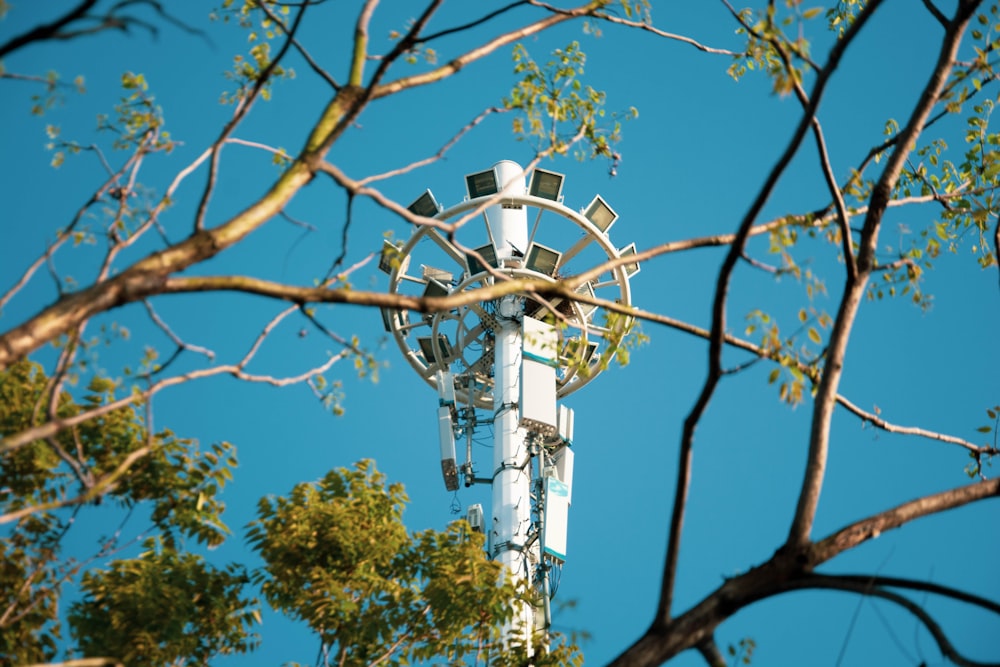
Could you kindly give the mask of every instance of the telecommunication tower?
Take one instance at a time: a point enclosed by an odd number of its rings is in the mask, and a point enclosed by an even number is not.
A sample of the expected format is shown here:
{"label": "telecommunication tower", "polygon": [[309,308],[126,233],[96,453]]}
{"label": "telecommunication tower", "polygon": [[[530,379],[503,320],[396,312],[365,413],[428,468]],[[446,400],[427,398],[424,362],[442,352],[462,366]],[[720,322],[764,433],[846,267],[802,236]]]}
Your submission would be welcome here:
{"label": "telecommunication tower", "polygon": [[[558,402],[594,379],[608,365],[632,322],[630,318],[610,313],[585,300],[545,299],[527,290],[429,315],[383,308],[381,318],[410,365],[439,395],[438,417],[442,474],[448,491],[479,483],[492,485],[492,505],[488,519],[479,504],[469,507],[466,515],[472,527],[485,533],[490,557],[506,565],[515,581],[538,590],[541,606],[523,604],[504,638],[546,636],[550,623],[549,603],[566,557],[567,520],[573,485],[573,411]],[[384,241],[378,267],[390,276],[390,293],[439,296],[462,293],[510,279],[530,279],[553,283],[635,252],[635,243],[620,249],[610,241],[609,231],[619,215],[598,195],[579,213],[562,204],[564,175],[536,168],[525,185],[525,171],[513,161],[500,161],[490,169],[465,176],[465,200],[445,210],[428,190],[407,208],[416,214],[450,223],[472,215],[450,239],[434,226],[419,226],[407,242]],[[581,298],[598,298],[628,306],[631,302],[630,280],[639,270],[639,263],[625,263],[576,288]],[[476,434],[492,430],[493,456],[488,468],[478,470],[472,457]],[[464,461],[459,462],[455,443],[465,441]]]}

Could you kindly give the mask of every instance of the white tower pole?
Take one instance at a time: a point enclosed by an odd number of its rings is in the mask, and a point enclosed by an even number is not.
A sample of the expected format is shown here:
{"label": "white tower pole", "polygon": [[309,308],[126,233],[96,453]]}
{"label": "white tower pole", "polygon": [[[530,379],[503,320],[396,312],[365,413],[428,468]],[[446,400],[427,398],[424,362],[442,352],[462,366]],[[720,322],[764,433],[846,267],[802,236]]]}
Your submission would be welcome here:
{"label": "white tower pole", "polygon": [[[484,522],[481,506],[468,514],[474,527],[488,533],[490,558],[503,564],[515,584],[532,590],[540,583],[546,599],[539,610],[529,602],[516,602],[515,617],[501,632],[506,648],[525,643],[530,653],[534,632],[548,629],[547,574],[539,575],[539,566],[560,568],[566,557],[566,527],[572,479],[572,410],[557,408],[557,401],[587,384],[604,369],[631,323],[627,318],[618,318],[614,327],[601,325],[596,305],[564,303],[560,310],[571,325],[563,332],[525,315],[525,307],[532,294],[520,293],[412,319],[407,309],[382,308],[383,323],[414,370],[440,393],[438,415],[442,470],[447,490],[457,491],[460,470],[466,484],[489,483],[492,488],[491,520]],[[563,175],[535,168],[527,188],[520,164],[501,160],[490,169],[466,175],[467,199],[444,210],[428,189],[407,208],[414,214],[448,221],[484,206],[489,244],[456,245],[432,225],[419,225],[405,245],[384,241],[378,268],[390,275],[390,293],[412,295],[422,287],[425,296],[460,293],[494,283],[489,264],[507,278],[556,283],[561,275],[635,252],[635,244],[619,249],[607,233],[619,216],[599,195],[577,213],[562,204]],[[492,475],[476,477],[470,452],[461,468],[456,463],[454,436],[462,430],[471,443],[472,431],[482,423],[475,411],[493,409],[494,446]],[[614,268],[610,279],[585,282],[577,291],[583,296],[596,296],[628,306],[631,302],[629,279],[640,270],[637,262]],[[571,225],[578,240],[563,252],[533,242],[544,215]],[[532,468],[534,456],[541,456],[539,497],[533,498]],[[451,271],[412,261],[418,256],[454,264]],[[552,454],[557,477],[547,477],[542,471]],[[575,353],[585,370],[563,358],[560,352]],[[527,208],[536,216],[529,236]],[[460,417],[456,409],[459,403],[469,405]]]}
{"label": "white tower pole", "polygon": [[[492,483],[493,558],[509,569],[515,585],[526,584],[530,586],[532,572],[526,549],[530,524],[530,460],[526,441],[528,432],[519,427],[519,389],[521,369],[521,316],[523,309],[521,297],[511,295],[500,299],[496,314],[499,326],[495,329],[494,366],[494,472]],[[523,207],[505,208],[500,204],[487,208],[487,217],[499,260],[511,259],[518,251],[524,253],[527,243],[527,217]],[[521,166],[509,161],[502,161],[495,166],[502,192],[514,195],[524,195],[525,189]],[[524,637],[529,646],[534,625],[533,610],[531,604],[519,603],[512,626],[505,629],[504,643],[519,635]]]}

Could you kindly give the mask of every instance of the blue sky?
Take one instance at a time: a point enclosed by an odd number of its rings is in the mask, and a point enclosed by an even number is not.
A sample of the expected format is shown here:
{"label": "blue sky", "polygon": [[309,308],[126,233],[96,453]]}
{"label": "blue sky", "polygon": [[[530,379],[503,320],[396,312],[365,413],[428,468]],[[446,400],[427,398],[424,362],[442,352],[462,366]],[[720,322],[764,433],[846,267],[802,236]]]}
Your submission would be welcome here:
{"label": "blue sky", "polygon": [[[737,83],[725,73],[730,60],[647,34],[606,25],[600,38],[584,34],[577,22],[524,42],[535,59],[578,39],[588,58],[584,82],[607,92],[609,111],[637,107],[640,117],[625,124],[618,175],[612,179],[603,163],[562,159],[542,165],[566,174],[565,204],[578,209],[600,192],[621,215],[612,232],[616,242],[646,248],[666,241],[733,231],[783,148],[800,113],[794,99],[774,97],[764,76],[752,73]],[[650,343],[565,402],[576,411],[576,469],[567,558],[556,602],[576,602],[556,616],[557,627],[592,633],[584,648],[588,665],[608,662],[647,627],[656,605],[681,427],[705,376],[706,344],[688,335],[647,323]],[[453,499],[441,483],[437,454],[436,397],[386,341],[377,310],[338,306],[319,309],[325,323],[343,335],[358,334],[386,363],[376,385],[343,368],[345,416],[330,417],[303,386],[279,389],[212,379],[165,392],[156,399],[155,424],[207,443],[228,439],[239,447],[240,469],[224,496],[233,537],[210,556],[219,562],[248,558],[239,528],[252,518],[256,500],[367,456],[410,493],[406,522],[412,530],[446,525]],[[84,75],[88,93],[69,96],[42,119],[28,115],[33,84],[3,81],[0,285],[9,286],[83,202],[103,176],[93,155],[72,156],[58,171],[49,168],[44,125],[58,124],[64,138],[95,142],[95,115],[111,111],[122,71],[144,72],[179,148],[148,161],[141,178],[158,192],[209,143],[232,109],[218,103],[233,54],[246,51],[244,31],[206,20],[211,4],[189,4],[181,17],[208,32],[211,42],[166,25],[155,40],[140,32],[27,48],[6,60],[7,71]],[[864,303],[849,349],[841,392],[866,410],[877,405],[886,419],[979,441],[986,408],[999,403],[997,270],[979,270],[966,242],[955,255],[943,254],[925,280],[935,304],[925,313],[904,299]],[[766,382],[771,367],[759,364],[724,380],[700,426],[676,598],[677,610],[692,605],[730,576],[767,559],[786,536],[805,459],[811,402],[789,409]],[[722,647],[751,636],[756,642],[755,664],[794,664],[843,665],[940,665],[940,654],[913,620],[886,605],[838,593],[799,593],[761,603],[724,623],[717,636]],[[904,120],[931,65],[940,27],[915,3],[891,3],[876,15],[833,79],[820,111],[835,173],[842,179],[881,136],[886,119]],[[876,431],[841,411],[836,414],[827,478],[814,536],[910,499],[966,483],[964,449]],[[504,50],[444,83],[376,102],[329,155],[353,177],[388,171],[432,153],[481,110],[498,103],[513,83],[509,51]],[[1000,581],[993,563],[1000,541],[995,500],[920,521],[872,541],[823,568],[827,571],[920,577],[999,599]],[[289,214],[316,227],[312,232],[279,219],[195,273],[238,272],[305,285],[324,273],[340,250],[345,196],[320,179],[293,201]],[[222,362],[237,359],[280,305],[245,296],[208,295],[158,298],[156,309],[181,337],[217,351]],[[406,205],[428,186],[445,206],[462,201],[464,175],[505,159],[528,162],[531,148],[513,138],[508,117],[490,118],[433,166],[384,183],[382,191]],[[632,284],[635,305],[708,327],[710,301],[723,250],[700,250],[663,256],[645,265]],[[296,79],[275,84],[273,101],[259,104],[235,136],[295,151],[330,92],[299,60]],[[798,309],[808,305],[803,284],[743,266],[734,274],[729,313],[730,328],[740,333],[746,313],[763,308],[792,332]],[[233,145],[222,156],[222,179],[209,211],[210,226],[241,209],[278,174],[265,152]],[[659,27],[719,48],[740,49],[734,23],[721,3],[663,3],[652,14]],[[279,328],[253,367],[261,373],[296,373],[316,365],[334,345],[299,319]],[[761,220],[820,207],[827,202],[814,148],[807,142],[768,203]],[[343,80],[354,17],[346,3],[327,3],[305,27],[301,40],[334,75]],[[926,608],[939,616],[956,645],[978,660],[998,659],[997,620],[932,598]],[[219,665],[314,661],[317,644],[304,629],[268,614],[261,649],[249,661],[219,661]],[[114,376],[139,357],[145,344],[169,351],[169,343],[133,305],[100,320],[128,325],[133,338],[101,353],[100,364]],[[405,223],[367,201],[358,201],[346,259],[350,265],[378,249],[384,232],[407,237]],[[811,305],[834,312],[844,271],[832,246],[805,240],[799,253],[828,287]],[[0,315],[4,331],[55,298],[50,279],[42,272]],[[202,170],[181,188],[163,226],[173,241],[187,234],[205,176]],[[887,216],[881,244],[898,248],[904,228],[918,234],[935,213],[926,209],[898,209]],[[56,266],[82,283],[92,277],[100,246],[59,254]],[[371,30],[379,41],[411,17],[409,2],[382,2]],[[8,36],[52,17],[40,3],[14,7],[0,28]],[[104,514],[74,529],[74,545],[83,551],[108,527]],[[444,60],[490,32],[480,29],[435,46]],[[369,264],[352,279],[359,288],[385,289],[386,277]],[[444,10],[438,26],[454,25],[481,8],[457,4]],[[486,489],[461,490],[459,503],[488,502]],[[961,120],[941,123],[959,152]],[[754,258],[773,262],[763,239],[749,245]],[[496,25],[521,24],[530,14],[517,11]],[[123,263],[153,249],[150,243],[125,255]],[[479,447],[476,460],[487,466],[492,452]],[[739,354],[726,353],[728,365],[748,360]],[[704,664],[692,653],[675,664]]]}

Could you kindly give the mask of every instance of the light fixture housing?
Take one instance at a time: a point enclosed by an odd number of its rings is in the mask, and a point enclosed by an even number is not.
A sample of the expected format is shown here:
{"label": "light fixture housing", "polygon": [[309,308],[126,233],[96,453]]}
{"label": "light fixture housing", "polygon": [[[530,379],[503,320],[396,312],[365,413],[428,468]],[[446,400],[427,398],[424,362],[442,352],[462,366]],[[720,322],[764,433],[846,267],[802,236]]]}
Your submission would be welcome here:
{"label": "light fixture housing", "polygon": [[431,278],[427,281],[427,285],[423,293],[423,297],[442,297],[447,296],[450,292],[449,288],[441,282],[435,278]]}
{"label": "light fixture housing", "polygon": [[603,233],[607,233],[619,216],[600,195],[596,195],[584,211],[583,215]]}
{"label": "light fixture housing", "polygon": [[470,174],[465,177],[468,195],[470,199],[493,195],[499,192],[499,188],[497,176],[494,169],[484,171]]}
{"label": "light fixture housing", "polygon": [[[436,361],[434,345],[432,336],[424,336],[416,338],[421,352],[427,363],[435,363]],[[437,334],[437,351],[440,357],[442,364],[452,357],[452,349],[447,338],[444,334]]]}
{"label": "light fixture housing", "polygon": [[[630,278],[641,271],[640,263],[636,262],[624,264],[625,275]],[[634,242],[623,248],[619,249],[619,256],[622,257],[631,256],[636,254],[636,245]]]}
{"label": "light fixture housing", "polygon": [[442,283],[450,283],[453,279],[453,274],[446,270],[427,265],[422,265],[422,277],[426,280],[434,279]]}
{"label": "light fixture housing", "polygon": [[391,274],[394,268],[399,267],[401,271],[405,271],[405,266],[408,262],[408,257],[402,257],[401,248],[388,240],[384,240],[379,258],[378,269],[387,274]]}
{"label": "light fixture housing", "polygon": [[443,209],[437,201],[429,188],[425,192],[407,207],[410,212],[423,217],[434,217]]}
{"label": "light fixture housing", "polygon": [[[578,287],[574,292],[583,296],[593,298],[596,296],[593,283],[588,281]],[[577,302],[577,306],[582,313],[585,319],[589,319],[592,314],[597,310],[598,306],[590,303],[581,302]]]}
{"label": "light fixture housing", "polygon": [[[394,323],[401,329],[408,324],[408,311],[384,307],[379,308],[386,332],[392,332]],[[404,336],[408,332],[404,332]]]}
{"label": "light fixture housing", "polygon": [[[498,262],[494,245],[490,243],[474,249],[486,262],[490,266],[494,268],[498,268]],[[485,267],[479,259],[473,254],[466,254],[466,261],[470,277],[486,271]]]}
{"label": "light fixture housing", "polygon": [[593,360],[599,346],[597,342],[591,341],[586,341],[586,347],[582,349],[580,347],[583,342],[580,338],[571,338],[566,340],[560,355],[561,359],[567,361],[578,361],[588,366]]}
{"label": "light fixture housing", "polygon": [[565,177],[565,175],[541,169],[535,169],[532,173],[528,190],[529,195],[551,200],[552,201],[560,201]]}
{"label": "light fixture housing", "polygon": [[526,255],[525,264],[526,268],[550,276],[554,275],[561,259],[562,253],[540,244],[532,243],[529,247]]}

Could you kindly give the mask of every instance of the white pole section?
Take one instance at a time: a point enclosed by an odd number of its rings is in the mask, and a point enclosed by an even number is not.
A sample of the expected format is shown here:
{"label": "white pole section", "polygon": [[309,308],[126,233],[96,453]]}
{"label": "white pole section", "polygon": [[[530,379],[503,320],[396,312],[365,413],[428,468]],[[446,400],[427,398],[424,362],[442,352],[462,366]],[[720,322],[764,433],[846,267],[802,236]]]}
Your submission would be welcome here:
{"label": "white pole section", "polygon": [[[487,208],[485,212],[496,248],[497,257],[500,261],[527,253],[528,235],[527,215],[523,207],[512,208],[503,201]],[[494,168],[502,195],[523,196],[526,190],[522,167],[515,162],[504,160],[495,164]]]}
{"label": "white pole section", "polygon": [[[502,298],[497,305],[494,353],[494,474],[492,484],[492,500],[493,558],[507,567],[516,585],[523,584],[531,585],[531,569],[526,550],[526,544],[531,523],[530,508],[530,461],[525,430],[519,427],[519,392],[522,349],[520,332],[523,307],[521,297],[510,295]],[[512,208],[499,204],[487,208],[487,217],[497,250],[498,259],[507,260],[527,249],[527,216],[523,207]],[[525,640],[530,650],[530,639],[534,626],[533,609],[530,604],[518,603],[514,624],[504,630],[503,644],[509,645],[512,639],[519,636]],[[509,161],[501,161],[495,167],[501,189],[506,194],[523,195],[526,189],[521,166]]]}
{"label": "white pole section", "polygon": [[[494,440],[494,476],[492,484],[492,502],[494,534],[494,559],[499,561],[508,568],[516,585],[531,583],[526,547],[530,525],[530,478],[529,457],[524,429],[519,428],[519,412],[517,404],[519,390],[521,355],[520,325],[517,320],[500,317],[495,341]],[[513,628],[505,629],[505,644],[512,636],[519,635],[528,639],[533,628],[533,607],[529,604],[519,603]],[[500,304],[500,311],[520,309],[519,299],[512,296],[503,298]]]}

